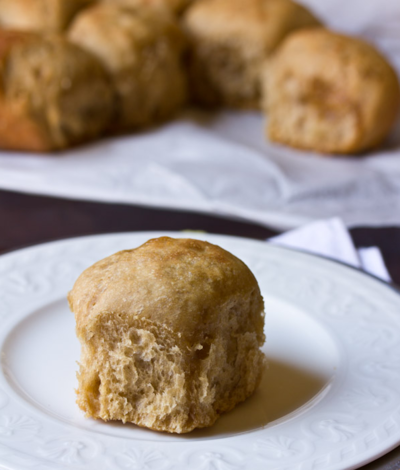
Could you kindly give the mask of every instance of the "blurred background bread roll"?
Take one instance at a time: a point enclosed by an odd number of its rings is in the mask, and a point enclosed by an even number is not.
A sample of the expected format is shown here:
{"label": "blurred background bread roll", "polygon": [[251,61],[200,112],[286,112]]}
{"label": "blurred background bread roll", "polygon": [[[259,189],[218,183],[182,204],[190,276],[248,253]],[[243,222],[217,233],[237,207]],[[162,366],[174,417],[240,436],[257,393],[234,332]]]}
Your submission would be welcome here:
{"label": "blurred background bread roll", "polygon": [[268,135],[271,140],[304,149],[335,153],[357,153],[373,148],[382,142],[392,127],[400,108],[400,93],[399,82],[394,70],[384,57],[371,45],[362,40],[319,28],[319,29],[299,31],[287,38],[266,67],[264,80],[265,100],[264,107],[268,115]]}
{"label": "blurred background bread roll", "polygon": [[319,21],[305,8],[289,0],[200,0],[189,7],[184,16],[183,23],[190,42],[190,54],[189,73],[191,90],[195,101],[200,104],[210,106],[225,106],[244,108],[260,108],[260,77],[262,65],[266,59],[289,33],[299,28],[321,25]]}
{"label": "blurred background bread roll", "polygon": [[112,113],[112,88],[106,72],[95,57],[64,39],[56,36],[43,37],[34,33],[17,32],[0,30],[0,148],[30,151],[47,151],[63,149],[98,137],[109,124]]}
{"label": "blurred background bread roll", "polygon": [[87,416],[106,420],[121,420],[160,431],[183,433],[212,425],[221,414],[228,411],[253,394],[259,383],[266,362],[261,347],[265,341],[264,328],[264,304],[257,281],[248,267],[236,257],[218,246],[199,240],[162,237],[150,240],[136,249],[122,251],[97,262],[81,274],[68,296],[70,308],[75,314],[77,335],[82,345],[82,351],[78,376],[77,403]]}
{"label": "blurred background bread roll", "polygon": [[5,28],[44,32],[59,32],[64,30],[77,12],[81,9],[89,5],[94,0],[0,0],[0,27]]}
{"label": "blurred background bread roll", "polygon": [[114,130],[123,131],[134,129],[162,121],[170,117],[186,102],[186,79],[182,62],[182,55],[185,42],[181,31],[172,16],[159,11],[141,8],[133,8],[122,5],[101,3],[81,12],[75,19],[68,33],[69,39],[97,56],[102,62],[112,77],[116,92],[116,114],[114,124]]}

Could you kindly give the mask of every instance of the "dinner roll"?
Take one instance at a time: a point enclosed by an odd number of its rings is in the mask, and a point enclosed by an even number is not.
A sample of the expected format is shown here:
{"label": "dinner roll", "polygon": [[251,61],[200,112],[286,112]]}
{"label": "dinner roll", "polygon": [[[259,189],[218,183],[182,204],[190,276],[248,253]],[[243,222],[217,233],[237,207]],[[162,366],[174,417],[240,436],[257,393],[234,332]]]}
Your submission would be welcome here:
{"label": "dinner roll", "polygon": [[320,25],[319,21],[305,8],[289,0],[202,0],[189,7],[184,16],[184,26],[190,40],[191,50],[189,69],[191,90],[195,101],[200,104],[211,106],[227,105],[231,107],[248,108],[260,108],[260,72],[265,59],[270,55],[286,35],[299,28]]}
{"label": "dinner roll", "polygon": [[103,63],[111,75],[116,91],[116,104],[117,114],[114,121],[114,129],[119,130],[129,130],[159,122],[173,115],[184,103],[186,96],[186,83],[181,58],[184,43],[182,33],[171,16],[157,10],[143,9],[103,3],[94,6],[81,12],[74,21],[69,32],[69,39],[96,55]]}
{"label": "dinner roll", "polygon": [[6,28],[28,30],[42,32],[58,32],[64,30],[75,14],[81,9],[93,2],[93,0],[0,0],[0,27]]}
{"label": "dinner roll", "polygon": [[154,430],[181,433],[212,425],[221,413],[230,410],[253,393],[259,383],[265,359],[259,348],[264,342],[264,305],[256,279],[246,265],[236,257],[219,247],[203,241],[163,237],[153,239],[136,249],[119,252],[96,263],[81,274],[69,295],[69,304],[76,317],[76,331],[82,347],[77,394],[79,407],[90,417],[134,423]]}
{"label": "dinner roll", "polygon": [[65,148],[98,137],[108,124],[112,114],[112,88],[106,73],[96,58],[60,37],[42,37],[33,33],[17,32],[0,30],[0,148],[33,151],[49,151]]}
{"label": "dinner roll", "polygon": [[268,114],[268,135],[271,140],[304,149],[314,150],[320,152],[345,153],[357,153],[373,148],[382,142],[390,130],[399,111],[400,93],[398,78],[386,59],[371,45],[361,40],[335,33],[321,28],[296,32],[286,39],[266,68],[264,81],[265,97],[265,109]]}

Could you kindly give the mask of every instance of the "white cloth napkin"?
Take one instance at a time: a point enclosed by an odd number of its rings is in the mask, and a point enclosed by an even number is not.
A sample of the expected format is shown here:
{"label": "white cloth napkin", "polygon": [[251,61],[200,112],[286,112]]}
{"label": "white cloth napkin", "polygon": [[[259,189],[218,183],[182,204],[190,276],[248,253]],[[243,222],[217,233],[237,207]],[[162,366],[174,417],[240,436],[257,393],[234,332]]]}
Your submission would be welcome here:
{"label": "white cloth napkin", "polygon": [[380,250],[376,247],[372,247],[356,249],[348,231],[340,218],[329,219],[317,221],[302,227],[268,239],[269,242],[283,246],[294,248],[320,255],[342,262],[363,270],[387,282],[391,281],[389,273],[386,267]]}

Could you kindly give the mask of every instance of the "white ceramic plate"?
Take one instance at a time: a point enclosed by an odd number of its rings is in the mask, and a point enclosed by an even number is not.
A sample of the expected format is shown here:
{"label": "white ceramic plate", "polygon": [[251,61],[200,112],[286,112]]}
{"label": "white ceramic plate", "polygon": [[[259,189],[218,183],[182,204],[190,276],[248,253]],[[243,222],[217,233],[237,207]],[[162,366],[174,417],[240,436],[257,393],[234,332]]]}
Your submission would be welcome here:
{"label": "white ceramic plate", "polygon": [[[81,271],[97,260],[119,250],[137,246],[161,233],[133,233],[79,238],[29,248],[0,257],[0,344],[2,359],[0,378],[0,467],[15,470],[27,469],[54,470],[67,468],[91,470],[137,469],[142,470],[235,470],[243,469],[338,470],[355,468],[376,458],[394,448],[400,441],[400,313],[400,295],[388,286],[355,270],[320,258],[255,241],[224,236],[189,234],[194,238],[206,239],[234,253],[246,262],[257,276],[266,302],[266,326],[267,342],[264,348],[270,364],[260,387],[253,397],[220,419],[212,428],[181,436],[153,432],[133,426],[85,419],[75,403],[74,389],[79,347],[74,331],[74,319],[67,306],[66,294]],[[189,236],[184,233],[171,233],[175,237]]]}

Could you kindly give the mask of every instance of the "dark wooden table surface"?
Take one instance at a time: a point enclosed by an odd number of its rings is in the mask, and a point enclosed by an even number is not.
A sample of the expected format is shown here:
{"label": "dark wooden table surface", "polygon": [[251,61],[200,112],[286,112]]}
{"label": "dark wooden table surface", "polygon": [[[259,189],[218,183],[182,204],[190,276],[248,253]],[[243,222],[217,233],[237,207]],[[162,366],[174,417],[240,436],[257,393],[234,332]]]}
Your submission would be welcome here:
{"label": "dark wooden table surface", "polygon": [[[59,239],[92,234],[134,231],[161,230],[159,231],[201,230],[211,233],[233,235],[258,239],[264,239],[277,234],[277,232],[256,224],[249,223],[194,213],[145,208],[130,205],[95,203],[21,194],[0,190],[0,254],[31,245]],[[378,246],[381,250],[394,283],[400,286],[400,228],[371,228],[363,227],[350,230],[356,247]],[[367,470],[400,470],[400,447],[363,468]]]}

